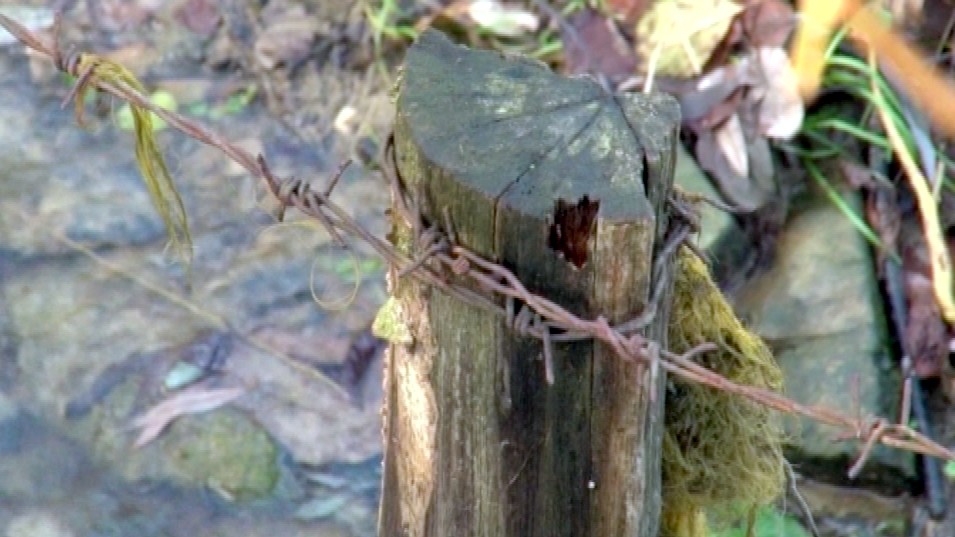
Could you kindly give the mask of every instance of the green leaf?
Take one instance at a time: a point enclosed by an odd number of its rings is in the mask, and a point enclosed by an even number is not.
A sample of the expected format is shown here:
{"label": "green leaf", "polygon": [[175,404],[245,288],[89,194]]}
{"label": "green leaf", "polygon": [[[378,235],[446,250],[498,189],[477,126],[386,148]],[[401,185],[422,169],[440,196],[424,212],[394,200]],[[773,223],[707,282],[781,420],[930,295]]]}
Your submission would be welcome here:
{"label": "green leaf", "polygon": [[[151,102],[156,105],[168,110],[176,111],[179,106],[173,94],[163,90],[158,90],[150,95]],[[133,112],[128,103],[124,103],[116,113],[116,122],[118,127],[123,130],[130,131],[134,130],[135,124]],[[166,126],[166,122],[154,114],[150,112],[153,131],[163,130]]]}
{"label": "green leaf", "polygon": [[404,319],[399,301],[393,297],[389,297],[377,313],[372,326],[372,333],[377,337],[388,341],[395,344],[399,344],[410,345],[414,341],[410,330]]}
{"label": "green leaf", "polygon": [[943,467],[943,472],[948,479],[955,482],[955,461],[950,460],[945,463]]}
{"label": "green leaf", "polygon": [[[811,537],[810,533],[792,516],[781,513],[772,507],[765,506],[758,508],[753,533],[754,537]],[[740,527],[735,527],[714,533],[712,537],[746,537],[748,531],[744,522]]]}

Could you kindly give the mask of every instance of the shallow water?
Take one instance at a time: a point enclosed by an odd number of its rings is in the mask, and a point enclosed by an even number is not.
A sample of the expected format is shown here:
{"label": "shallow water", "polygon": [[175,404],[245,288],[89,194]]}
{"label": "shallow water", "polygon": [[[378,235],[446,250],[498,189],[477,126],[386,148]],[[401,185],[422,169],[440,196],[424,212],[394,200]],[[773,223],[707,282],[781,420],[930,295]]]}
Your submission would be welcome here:
{"label": "shallow water", "polygon": [[366,520],[361,524],[328,516],[324,521],[304,521],[297,517],[294,502],[279,498],[238,506],[205,489],[184,489],[160,481],[132,483],[113,474],[106,465],[93,462],[83,446],[61,435],[46,422],[24,411],[0,423],[0,523],[9,537],[25,535],[150,536],[196,536],[238,534],[245,535],[336,536],[373,534],[367,519],[373,512],[373,503],[367,498],[347,498],[352,510],[362,510]]}
{"label": "shallow water", "polygon": [[[385,295],[382,263],[358,244],[349,255],[332,244],[324,232],[300,225],[275,227],[270,212],[259,207],[266,197],[244,172],[214,151],[167,129],[157,133],[185,202],[195,240],[191,276],[165,247],[165,232],[135,168],[130,132],[122,131],[114,115],[120,104],[94,100],[88,103],[85,131],[59,103],[70,88],[40,60],[32,66],[19,46],[0,46],[0,291],[0,535],[328,535],[373,535],[380,474],[379,383],[374,363],[358,380],[341,372]],[[198,118],[250,150],[264,152],[276,172],[325,181],[349,151],[351,142],[326,129],[318,141],[288,132],[256,101],[228,115]],[[136,419],[186,390],[205,391],[239,389],[241,396],[212,411],[180,417],[143,447],[136,447]],[[384,233],[387,191],[373,174],[353,165],[336,190],[335,199],[375,233]],[[187,93],[182,87],[225,88],[236,81],[181,62],[151,82]],[[358,267],[362,283],[353,301],[340,310],[325,310],[313,301],[313,291],[333,302],[350,294]],[[225,102],[209,89],[179,108],[202,112]],[[173,372],[189,375],[187,388],[170,385]]]}

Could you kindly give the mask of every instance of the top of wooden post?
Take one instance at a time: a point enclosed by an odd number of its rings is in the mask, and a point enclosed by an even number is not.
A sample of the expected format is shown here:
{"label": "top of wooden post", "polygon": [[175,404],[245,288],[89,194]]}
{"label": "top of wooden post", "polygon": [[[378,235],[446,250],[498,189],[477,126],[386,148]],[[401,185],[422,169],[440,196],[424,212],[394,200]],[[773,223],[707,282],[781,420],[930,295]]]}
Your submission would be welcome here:
{"label": "top of wooden post", "polygon": [[546,217],[554,212],[556,199],[576,203],[586,195],[591,202],[598,201],[600,218],[609,221],[630,221],[653,214],[646,198],[647,159],[652,167],[658,157],[672,158],[672,148],[679,123],[679,106],[673,98],[665,94],[613,96],[590,77],[565,78],[553,73],[542,63],[519,57],[508,57],[493,51],[476,51],[451,43],[442,33],[425,31],[407,55],[400,108],[416,144],[428,160],[455,175],[457,179],[506,206],[516,207],[531,217]]}

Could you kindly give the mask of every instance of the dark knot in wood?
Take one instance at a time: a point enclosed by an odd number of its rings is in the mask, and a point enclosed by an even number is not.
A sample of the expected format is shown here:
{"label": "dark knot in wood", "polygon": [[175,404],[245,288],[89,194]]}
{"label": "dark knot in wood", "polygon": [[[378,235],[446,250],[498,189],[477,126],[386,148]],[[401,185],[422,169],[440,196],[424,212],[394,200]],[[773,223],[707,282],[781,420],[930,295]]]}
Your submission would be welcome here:
{"label": "dark knot in wood", "polygon": [[586,195],[575,204],[558,199],[556,203],[552,222],[549,229],[548,240],[548,247],[557,252],[578,269],[582,268],[588,258],[588,242],[593,233],[600,204],[599,200],[591,200]]}

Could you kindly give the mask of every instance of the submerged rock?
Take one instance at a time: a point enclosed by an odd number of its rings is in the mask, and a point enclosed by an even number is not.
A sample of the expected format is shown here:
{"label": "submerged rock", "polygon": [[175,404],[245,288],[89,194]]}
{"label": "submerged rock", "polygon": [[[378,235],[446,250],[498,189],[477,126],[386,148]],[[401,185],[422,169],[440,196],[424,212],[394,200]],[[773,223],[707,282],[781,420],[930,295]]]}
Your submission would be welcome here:
{"label": "submerged rock", "polygon": [[147,480],[167,480],[184,487],[208,487],[229,500],[246,500],[264,497],[270,494],[278,478],[277,448],[267,432],[243,412],[233,407],[225,406],[203,413],[180,416],[156,439],[140,448],[133,448],[128,416],[135,412],[145,372],[136,372],[114,388],[104,400],[96,404],[91,412],[67,429],[70,433],[89,445],[97,460],[109,462],[115,472],[132,482]]}
{"label": "submerged rock", "polygon": [[277,449],[265,431],[242,413],[233,409],[224,408],[207,414],[192,416],[179,420],[170,428],[169,435],[160,442],[160,449],[166,454],[174,472],[180,472],[183,478],[211,488],[231,499],[244,499],[260,497],[270,493],[278,478],[277,459]]}

